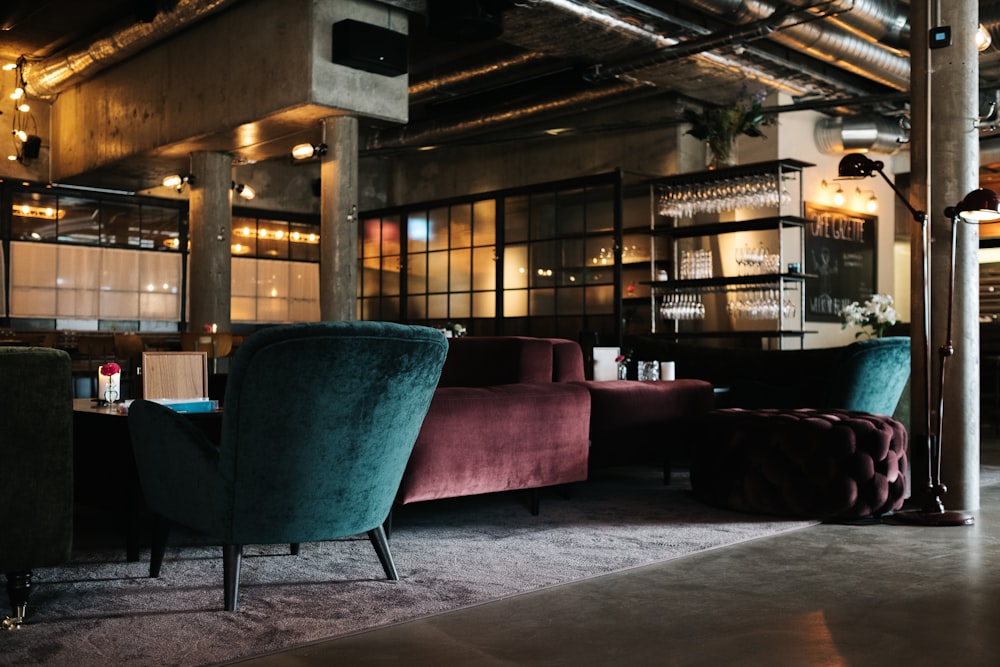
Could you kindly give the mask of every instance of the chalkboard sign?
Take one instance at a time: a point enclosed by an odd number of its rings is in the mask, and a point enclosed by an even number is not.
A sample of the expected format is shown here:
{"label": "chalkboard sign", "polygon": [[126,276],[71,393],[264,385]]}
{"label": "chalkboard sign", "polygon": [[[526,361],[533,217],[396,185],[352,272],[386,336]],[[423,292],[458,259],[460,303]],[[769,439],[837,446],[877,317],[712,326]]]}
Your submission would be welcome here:
{"label": "chalkboard sign", "polygon": [[807,203],[804,208],[808,222],[805,229],[805,272],[813,276],[806,281],[805,319],[809,321],[828,322],[841,322],[840,309],[854,301],[863,303],[875,293],[877,283],[876,262],[877,216],[864,214]]}

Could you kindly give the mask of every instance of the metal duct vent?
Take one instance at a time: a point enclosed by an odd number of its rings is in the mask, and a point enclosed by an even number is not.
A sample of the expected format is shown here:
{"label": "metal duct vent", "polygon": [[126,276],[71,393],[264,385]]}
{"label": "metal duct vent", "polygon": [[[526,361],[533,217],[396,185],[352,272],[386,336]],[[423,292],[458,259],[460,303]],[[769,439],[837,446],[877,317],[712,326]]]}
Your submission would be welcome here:
{"label": "metal duct vent", "polygon": [[825,154],[836,154],[854,151],[866,151],[887,154],[896,154],[909,140],[908,133],[901,126],[898,119],[875,116],[824,118],[815,125],[814,136],[818,150]]}

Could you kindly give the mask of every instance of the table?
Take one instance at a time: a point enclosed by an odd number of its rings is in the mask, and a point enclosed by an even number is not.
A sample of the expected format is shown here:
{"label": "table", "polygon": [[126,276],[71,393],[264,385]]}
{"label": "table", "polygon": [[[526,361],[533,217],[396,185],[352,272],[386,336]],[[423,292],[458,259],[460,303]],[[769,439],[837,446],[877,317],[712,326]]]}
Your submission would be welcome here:
{"label": "table", "polygon": [[[107,509],[113,518],[124,524],[127,560],[138,561],[140,549],[149,542],[148,530],[144,530],[142,526],[150,526],[149,513],[144,501],[131,444],[127,416],[119,407],[98,406],[93,398],[78,398],[73,400],[74,414],[74,486],[76,503]],[[214,442],[219,443],[221,436],[221,411],[206,413],[194,413],[185,415]]]}

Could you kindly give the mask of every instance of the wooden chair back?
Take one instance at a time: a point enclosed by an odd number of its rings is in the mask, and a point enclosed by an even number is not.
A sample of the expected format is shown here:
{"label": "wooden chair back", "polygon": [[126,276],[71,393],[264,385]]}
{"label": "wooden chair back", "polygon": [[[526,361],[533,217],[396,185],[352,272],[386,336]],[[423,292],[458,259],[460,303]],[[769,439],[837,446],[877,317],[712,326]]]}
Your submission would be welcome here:
{"label": "wooden chair back", "polygon": [[177,352],[147,351],[142,353],[142,375],[143,397],[147,399],[168,398],[208,398],[208,367],[206,352],[188,351]]}

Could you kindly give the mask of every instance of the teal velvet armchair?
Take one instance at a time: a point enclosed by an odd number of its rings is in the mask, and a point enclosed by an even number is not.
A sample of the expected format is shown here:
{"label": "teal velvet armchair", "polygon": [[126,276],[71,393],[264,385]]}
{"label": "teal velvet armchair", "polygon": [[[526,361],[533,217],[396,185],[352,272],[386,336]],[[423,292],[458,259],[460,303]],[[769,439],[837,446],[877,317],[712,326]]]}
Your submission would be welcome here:
{"label": "teal velvet armchair", "polygon": [[4,621],[4,627],[14,628],[22,624],[32,584],[32,569],[57,565],[70,559],[73,534],[73,421],[71,360],[65,351],[46,348],[0,347],[0,416],[3,426],[0,446],[0,571],[6,575],[7,591],[15,614]]}
{"label": "teal velvet armchair", "polygon": [[398,578],[383,527],[448,353],[445,337],[434,329],[379,322],[335,322],[287,325],[263,330],[249,337],[233,357],[222,418],[221,443],[214,444],[182,415],[149,401],[136,401],[129,409],[129,425],[143,493],[155,519],[150,576],[158,577],[171,521],[216,538],[223,545],[224,601],[226,610],[236,611],[242,545],[313,542],[367,533],[389,580]]}

